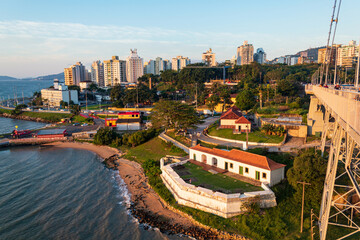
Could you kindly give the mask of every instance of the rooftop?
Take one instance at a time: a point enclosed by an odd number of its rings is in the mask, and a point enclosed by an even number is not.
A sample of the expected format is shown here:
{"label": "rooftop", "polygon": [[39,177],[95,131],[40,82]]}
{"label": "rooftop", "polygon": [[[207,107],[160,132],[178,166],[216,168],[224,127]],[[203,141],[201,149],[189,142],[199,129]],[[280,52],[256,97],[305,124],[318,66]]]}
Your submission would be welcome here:
{"label": "rooftop", "polygon": [[234,106],[230,108],[227,111],[221,115],[220,119],[237,119],[241,117],[242,115],[241,111],[240,110],[240,109],[235,106]]}
{"label": "rooftop", "polygon": [[223,150],[214,148],[212,149],[198,145],[191,148],[189,149],[191,149],[207,153],[239,162],[247,164],[268,170],[275,170],[286,166],[286,165],[278,163],[264,156],[251,153],[235,149],[233,149],[230,151]]}

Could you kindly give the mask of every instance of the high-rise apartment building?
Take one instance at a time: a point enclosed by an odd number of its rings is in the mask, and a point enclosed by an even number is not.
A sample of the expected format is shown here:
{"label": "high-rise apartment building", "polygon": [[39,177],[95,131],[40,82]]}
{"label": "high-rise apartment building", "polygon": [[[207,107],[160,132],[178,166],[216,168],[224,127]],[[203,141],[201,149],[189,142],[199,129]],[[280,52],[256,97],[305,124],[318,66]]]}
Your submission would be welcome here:
{"label": "high-rise apartment building", "polygon": [[202,54],[202,62],[204,63],[208,66],[216,66],[215,53],[213,53],[211,47],[210,49]]}
{"label": "high-rise apartment building", "polygon": [[237,65],[242,65],[249,64],[254,61],[253,57],[254,53],[254,48],[252,44],[248,44],[248,41],[244,41],[243,45],[239,46],[237,49]]}
{"label": "high-rise apartment building", "polygon": [[172,63],[171,61],[172,66],[172,70],[178,71],[182,69],[187,66],[187,65],[191,63],[190,59],[188,57],[178,56],[176,58],[172,58]]}
{"label": "high-rise apartment building", "polygon": [[132,50],[131,48],[130,51],[130,55],[126,60],[126,71],[127,81],[130,82],[136,83],[138,78],[142,76],[143,76],[143,70],[144,72],[143,63],[143,59],[139,57],[137,53],[137,49]]}
{"label": "high-rise apartment building", "polygon": [[255,54],[254,55],[254,61],[258,62],[258,63],[262,64],[266,63],[266,55],[265,51],[261,48],[258,48]]}
{"label": "high-rise apartment building", "polygon": [[64,69],[65,83],[67,85],[79,85],[79,83],[86,80],[86,73],[85,66],[83,66],[81,62],[77,62],[76,64]]}
{"label": "high-rise apartment building", "polygon": [[162,62],[163,64],[162,71],[171,70],[172,68],[172,64],[170,60],[163,60]]}
{"label": "high-rise apartment building", "polygon": [[156,61],[152,60],[147,61],[149,62],[145,62],[144,67],[144,74],[155,74],[156,72]]}
{"label": "high-rise apartment building", "polygon": [[161,74],[159,73],[164,70],[163,67],[163,61],[161,57],[157,57],[155,61],[155,74],[157,75]]}
{"label": "high-rise apartment building", "polygon": [[105,86],[104,81],[104,64],[100,61],[94,61],[91,66],[91,81],[95,83],[100,87],[104,87]]}
{"label": "high-rise apartment building", "polygon": [[[326,47],[322,48],[319,48],[318,51],[318,63],[325,63],[326,55],[327,54],[329,54],[330,56],[330,48],[328,48],[328,53]],[[333,65],[335,64],[335,60],[339,46],[340,47],[342,46],[339,44],[335,45],[334,43],[332,50],[331,49],[331,53],[330,64]]]}
{"label": "high-rise apartment building", "polygon": [[104,67],[104,85],[107,86],[114,86],[126,81],[126,64],[124,60],[119,60],[119,56],[112,56],[112,59],[108,60],[105,60],[103,65]]}
{"label": "high-rise apartment building", "polygon": [[356,41],[353,40],[349,42],[349,45],[345,45],[338,48],[337,55],[337,65],[348,68],[352,68],[357,62],[359,51],[359,47],[360,46],[356,45]]}

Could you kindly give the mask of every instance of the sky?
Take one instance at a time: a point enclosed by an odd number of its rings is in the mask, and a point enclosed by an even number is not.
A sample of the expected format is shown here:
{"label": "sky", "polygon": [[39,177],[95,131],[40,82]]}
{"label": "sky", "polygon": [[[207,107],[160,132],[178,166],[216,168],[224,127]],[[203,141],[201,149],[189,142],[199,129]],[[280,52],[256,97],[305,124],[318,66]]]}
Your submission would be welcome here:
{"label": "sky", "polygon": [[[254,46],[255,50],[260,47],[264,49],[269,60],[287,54],[294,54],[302,50],[326,45],[334,0],[217,0],[184,0],[180,1],[144,0],[108,0],[104,1],[80,0],[0,0],[0,74],[19,78],[32,77],[63,72],[64,67],[68,67],[78,61],[89,67],[93,61],[110,59],[114,54],[125,60],[130,53],[130,49],[137,48],[139,56],[146,61],[160,57],[167,60],[180,55],[188,57],[193,60],[201,60],[201,54],[211,47],[216,54],[216,60],[220,62],[233,57],[236,53],[236,48],[246,40]],[[341,8],[335,43],[346,44],[351,40],[360,41],[359,0],[343,0]]]}

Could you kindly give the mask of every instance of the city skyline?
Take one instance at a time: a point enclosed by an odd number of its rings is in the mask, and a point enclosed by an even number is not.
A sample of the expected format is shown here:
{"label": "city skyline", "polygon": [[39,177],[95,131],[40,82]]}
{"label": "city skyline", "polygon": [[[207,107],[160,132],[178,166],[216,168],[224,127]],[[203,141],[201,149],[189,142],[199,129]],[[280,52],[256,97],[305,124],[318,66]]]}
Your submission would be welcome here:
{"label": "city skyline", "polygon": [[[313,2],[307,0],[300,3],[283,1],[275,3],[264,1],[245,2],[230,1],[223,5],[215,1],[201,1],[197,2],[183,1],[181,5],[174,3],[137,1],[129,2],[109,1],[109,4],[99,6],[90,0],[85,4],[78,2],[71,2],[72,9],[78,9],[77,13],[67,10],[70,0],[53,3],[42,1],[21,1],[3,2],[0,11],[0,62],[0,74],[16,77],[32,77],[60,72],[74,63],[80,61],[88,68],[93,61],[109,59],[115,54],[125,61],[130,49],[137,48],[140,56],[146,61],[160,57],[170,59],[179,55],[186,56],[195,61],[201,61],[202,53],[212,47],[218,62],[231,59],[236,53],[236,49],[246,40],[256,48],[263,48],[269,60],[313,47],[325,46],[333,3]],[[343,1],[335,43],[346,44],[351,40],[359,41],[359,36],[354,30],[360,20],[353,17],[360,6],[359,1]]]}

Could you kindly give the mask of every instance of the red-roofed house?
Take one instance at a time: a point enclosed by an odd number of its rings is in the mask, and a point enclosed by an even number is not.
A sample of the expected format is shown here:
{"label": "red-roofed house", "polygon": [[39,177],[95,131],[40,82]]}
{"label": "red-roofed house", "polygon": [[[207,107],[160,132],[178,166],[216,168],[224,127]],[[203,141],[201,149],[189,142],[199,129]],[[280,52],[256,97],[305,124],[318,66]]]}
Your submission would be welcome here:
{"label": "red-roofed house", "polygon": [[241,112],[240,109],[235,106],[233,106],[221,115],[220,120],[220,128],[229,128],[233,129],[237,132],[250,132],[251,130],[251,122],[244,117]]}
{"label": "red-roofed house", "polygon": [[222,169],[227,170],[230,172],[239,174],[246,177],[262,182],[269,184],[270,187],[278,183],[284,179],[285,169],[286,165],[278,163],[264,156],[251,153],[239,150],[233,149],[229,151],[213,148],[213,149],[204,147],[197,145],[189,149],[189,158],[206,164],[215,166]]}

